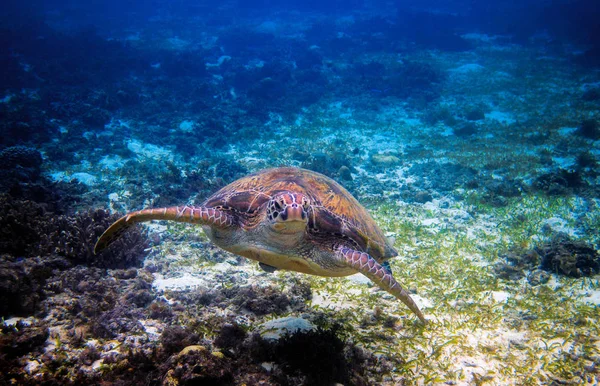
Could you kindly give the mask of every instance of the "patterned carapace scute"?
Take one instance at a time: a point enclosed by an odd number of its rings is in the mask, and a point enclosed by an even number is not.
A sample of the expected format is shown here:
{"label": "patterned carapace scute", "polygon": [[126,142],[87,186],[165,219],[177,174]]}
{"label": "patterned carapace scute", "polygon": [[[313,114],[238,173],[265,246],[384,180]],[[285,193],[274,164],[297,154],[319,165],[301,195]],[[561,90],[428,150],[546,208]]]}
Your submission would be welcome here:
{"label": "patterned carapace scute", "polygon": [[[369,253],[376,259],[386,259],[397,255],[395,251],[364,207],[345,189],[335,181],[321,174],[307,170],[295,168],[278,168],[265,170],[245,177],[226,186],[210,197],[202,206],[213,208],[220,208],[243,214],[249,218],[255,213],[271,198],[281,192],[293,192],[302,193],[310,198],[309,221],[309,231],[317,238],[336,240],[345,239],[349,241],[359,249]],[[250,221],[246,226],[252,226]]]}

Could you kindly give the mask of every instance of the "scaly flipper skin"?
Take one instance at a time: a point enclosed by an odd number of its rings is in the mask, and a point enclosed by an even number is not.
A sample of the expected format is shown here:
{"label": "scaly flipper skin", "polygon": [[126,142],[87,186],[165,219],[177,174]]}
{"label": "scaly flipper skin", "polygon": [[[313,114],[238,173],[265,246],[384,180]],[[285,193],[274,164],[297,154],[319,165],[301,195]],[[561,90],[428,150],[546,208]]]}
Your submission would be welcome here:
{"label": "scaly flipper skin", "polygon": [[223,228],[234,225],[234,217],[221,210],[212,208],[200,207],[179,206],[174,207],[151,209],[146,209],[130,213],[124,216],[111,225],[101,236],[95,246],[94,253],[96,254],[105,249],[128,229],[137,223],[155,220],[168,220],[206,225]]}
{"label": "scaly flipper skin", "polygon": [[350,266],[366,276],[380,287],[393,295],[404,303],[411,311],[415,313],[425,325],[427,322],[424,316],[409,294],[393,277],[390,272],[386,269],[374,259],[366,253],[354,250],[349,248],[342,247],[338,249],[338,256]]}

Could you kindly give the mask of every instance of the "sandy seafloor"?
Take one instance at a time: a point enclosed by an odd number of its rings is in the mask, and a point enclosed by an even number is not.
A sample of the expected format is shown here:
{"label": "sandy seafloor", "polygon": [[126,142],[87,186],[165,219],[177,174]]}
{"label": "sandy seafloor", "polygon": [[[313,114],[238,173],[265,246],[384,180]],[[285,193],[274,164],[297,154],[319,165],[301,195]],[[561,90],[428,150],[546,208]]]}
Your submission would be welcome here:
{"label": "sandy seafloor", "polygon": [[[213,248],[197,226],[157,222],[145,225],[151,241],[143,266],[79,274],[113,296],[98,315],[82,317],[67,304],[85,296],[86,288],[45,294],[45,312],[22,316],[27,323],[50,329],[46,341],[9,363],[21,365],[22,371],[12,370],[19,381],[101,379],[128,382],[134,373],[147,373],[164,384],[185,384],[184,379],[200,379],[213,370],[214,380],[239,384],[301,383],[307,380],[272,356],[253,364],[248,338],[255,332],[266,334],[264,324],[285,317],[289,326],[338,328],[344,347],[336,352],[349,366],[336,382],[348,384],[417,385],[475,385],[598,384],[600,380],[600,289],[599,276],[573,277],[541,270],[528,259],[554,253],[573,254],[574,245],[587,245],[592,256],[600,241],[600,218],[598,177],[599,141],[581,134],[582,121],[598,118],[598,101],[581,98],[586,91],[600,87],[598,71],[580,69],[567,58],[548,52],[542,40],[527,46],[514,44],[506,37],[471,33],[465,37],[475,48],[461,53],[422,49],[404,53],[366,53],[356,61],[390,63],[413,61],[430,65],[443,75],[435,101],[409,102],[378,90],[348,97],[332,95],[288,114],[271,111],[263,122],[249,121],[242,139],[218,148],[200,145],[201,156],[185,157],[155,134],[142,136],[146,121],[115,112],[103,130],[78,130],[88,146],[79,150],[74,163],[58,162],[39,148],[44,157],[44,174],[55,180],[78,180],[96,205],[120,213],[162,203],[157,197],[168,197],[170,186],[194,170],[216,176],[215,168],[241,168],[223,176],[223,182],[268,167],[286,165],[307,167],[332,175],[365,205],[400,253],[390,264],[397,279],[411,290],[430,323],[424,328],[404,305],[360,275],[343,278],[322,278],[287,272],[264,273],[255,263]],[[162,125],[167,136],[179,131],[182,139],[194,143],[202,116],[186,112]],[[185,50],[191,44],[185,36],[147,39],[139,31],[131,38],[137,46],[163,44],[172,50]],[[93,152],[98,144],[115,139],[130,151],[103,155]],[[181,204],[197,203],[222,182],[208,181],[200,198],[193,193],[181,198]],[[53,147],[71,141],[71,122],[61,122]],[[329,86],[337,87],[335,73],[346,67],[345,58],[330,61]],[[222,111],[225,115],[236,91],[224,89]],[[230,326],[243,338],[222,344]],[[96,318],[112,319],[100,330],[90,327]],[[140,356],[163,362],[141,366]],[[566,55],[577,55],[577,47],[565,47]],[[219,63],[211,68],[218,83]],[[174,182],[165,180],[170,169]],[[9,95],[1,103],[12,103]]]}

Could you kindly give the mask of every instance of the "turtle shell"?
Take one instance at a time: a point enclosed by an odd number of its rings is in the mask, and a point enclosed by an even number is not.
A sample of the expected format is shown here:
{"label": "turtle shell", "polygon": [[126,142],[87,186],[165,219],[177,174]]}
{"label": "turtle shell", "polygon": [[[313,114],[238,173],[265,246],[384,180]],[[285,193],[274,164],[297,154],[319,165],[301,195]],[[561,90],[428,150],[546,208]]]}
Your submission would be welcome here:
{"label": "turtle shell", "polygon": [[271,198],[281,192],[293,192],[302,193],[310,199],[309,219],[308,230],[312,241],[333,247],[337,244],[344,244],[355,249],[368,253],[377,260],[383,261],[398,254],[396,252],[365,208],[342,186],[330,178],[319,173],[299,168],[286,167],[263,170],[235,181],[219,190],[204,202],[203,206],[221,209],[239,213],[242,220],[241,226],[250,227],[258,225],[264,219],[259,214]]}

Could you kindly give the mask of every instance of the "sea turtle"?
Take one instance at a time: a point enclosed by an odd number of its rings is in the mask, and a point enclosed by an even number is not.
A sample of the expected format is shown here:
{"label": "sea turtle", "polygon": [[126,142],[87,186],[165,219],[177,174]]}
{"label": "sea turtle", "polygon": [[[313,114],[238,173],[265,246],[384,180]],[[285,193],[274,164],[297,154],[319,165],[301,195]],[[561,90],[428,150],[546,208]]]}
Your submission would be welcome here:
{"label": "sea turtle", "polygon": [[170,220],[200,224],[212,242],[224,250],[258,261],[261,267],[268,271],[282,269],[329,277],[347,276],[360,272],[403,302],[425,323],[425,318],[407,291],[395,280],[385,262],[398,254],[365,208],[346,190],[333,180],[317,172],[291,167],[283,167],[260,171],[233,182],[212,195],[200,206],[180,206],[156,209],[146,209],[130,213],[119,219],[104,232],[95,246],[95,253],[102,251],[128,228],[139,222],[154,220]]}

